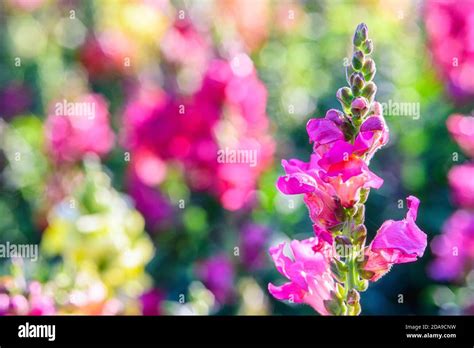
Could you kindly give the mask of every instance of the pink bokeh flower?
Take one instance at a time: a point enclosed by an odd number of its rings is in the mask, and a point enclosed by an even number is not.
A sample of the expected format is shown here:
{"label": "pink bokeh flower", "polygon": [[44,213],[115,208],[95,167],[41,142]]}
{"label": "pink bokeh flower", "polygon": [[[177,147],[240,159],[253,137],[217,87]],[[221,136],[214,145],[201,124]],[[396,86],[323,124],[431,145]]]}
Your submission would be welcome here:
{"label": "pink bokeh flower", "polygon": [[458,144],[464,152],[472,158],[474,158],[474,116],[466,116],[458,114],[454,114],[449,117],[447,121],[447,126],[448,130],[453,138]]}
{"label": "pink bokeh flower", "polygon": [[474,208],[474,163],[466,163],[468,164],[458,165],[453,167],[450,171],[448,175],[448,179],[452,192],[452,196],[454,201],[458,206],[466,208]]}
{"label": "pink bokeh flower", "polygon": [[405,219],[399,221],[389,220],[385,221],[379,229],[376,235],[367,249],[366,254],[367,260],[364,266],[364,270],[373,273],[369,280],[376,281],[389,271],[394,264],[406,263],[416,261],[418,258],[423,256],[427,243],[427,236],[416,224],[417,212],[420,201],[414,195],[407,198],[408,211]]}
{"label": "pink bokeh flower", "polygon": [[269,249],[269,251],[278,271],[290,281],[280,286],[269,283],[268,288],[269,292],[278,300],[287,300],[294,303],[304,303],[309,305],[322,315],[329,315],[324,302],[332,299],[336,284],[332,276],[330,266],[330,262],[332,251],[331,245],[325,241],[316,237],[314,237],[301,241],[295,240],[291,241],[290,246],[292,253],[292,258],[284,254],[285,242]]}
{"label": "pink bokeh flower", "polygon": [[[261,174],[271,163],[275,145],[269,133],[269,121],[265,111],[267,94],[265,87],[258,78],[252,63],[248,57],[242,56],[236,64],[221,60],[215,60],[210,63],[199,90],[189,98],[166,94],[156,88],[141,86],[126,108],[124,120],[125,136],[125,145],[133,154],[143,148],[156,159],[164,162],[177,161],[182,165],[187,182],[195,191],[206,191],[218,197],[224,208],[234,211],[246,207],[254,201],[257,182]],[[220,151],[229,151],[235,154],[242,151],[253,156],[254,161],[250,162],[239,160],[219,160]]]}
{"label": "pink bokeh flower", "polygon": [[430,265],[429,270],[430,275],[435,279],[440,280],[458,280],[464,275],[465,271],[472,268],[474,264],[474,212],[467,210],[458,210],[444,223],[442,234],[434,238],[431,244],[431,248],[436,257],[435,261]]}
{"label": "pink bokeh flower", "polygon": [[474,22],[472,15],[474,12],[474,2],[470,1],[430,0],[425,2],[425,23],[431,52],[442,77],[447,81],[448,89],[452,96],[457,99],[462,99],[474,95],[474,80],[472,77],[474,74]]}
{"label": "pink bokeh flower", "polygon": [[32,282],[27,285],[27,289],[24,293],[19,293],[16,291],[11,291],[13,283],[10,279],[5,279],[0,284],[0,315],[30,315],[34,316],[43,315],[52,315],[56,313],[56,311],[53,298],[45,294],[41,284],[35,281]]}
{"label": "pink bokeh flower", "polygon": [[48,116],[45,127],[47,144],[47,149],[56,162],[73,162],[81,160],[83,156],[89,153],[93,153],[102,156],[108,153],[113,146],[115,137],[109,123],[109,119],[108,106],[106,101],[101,95],[95,94],[88,94],[82,96],[73,102],[65,100],[56,102],[52,108]]}

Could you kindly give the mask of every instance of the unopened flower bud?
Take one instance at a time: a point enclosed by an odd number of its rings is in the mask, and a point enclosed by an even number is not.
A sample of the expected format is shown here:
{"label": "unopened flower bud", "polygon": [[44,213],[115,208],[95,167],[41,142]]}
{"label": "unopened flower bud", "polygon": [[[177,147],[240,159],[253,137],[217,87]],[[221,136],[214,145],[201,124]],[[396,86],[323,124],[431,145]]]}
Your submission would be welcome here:
{"label": "unopened flower bud", "polygon": [[341,299],[337,298],[337,294],[333,292],[331,292],[332,298],[331,300],[325,300],[324,303],[325,309],[332,315],[341,315],[345,314],[347,310],[347,306],[345,304]]}
{"label": "unopened flower bud", "polygon": [[[370,191],[370,189],[368,188],[361,188],[360,192],[359,201],[361,203],[365,203],[367,201]],[[376,104],[381,105],[377,102],[372,105],[374,106]]]}
{"label": "unopened flower bud", "polygon": [[361,46],[362,51],[366,54],[371,54],[373,50],[373,44],[372,40],[368,39],[369,40],[364,41]]}
{"label": "unopened flower bud", "polygon": [[364,86],[364,79],[362,74],[357,72],[355,73],[353,73],[350,78],[351,86],[352,95],[357,96],[359,95],[361,90]]}
{"label": "unopened flower bud", "polygon": [[341,105],[346,108],[350,107],[351,102],[353,98],[353,96],[351,90],[347,87],[343,87],[339,89],[336,94],[336,98],[340,101]]}
{"label": "unopened flower bud", "polygon": [[353,41],[354,46],[358,47],[362,45],[363,42],[367,40],[368,34],[368,30],[367,26],[363,23],[362,23],[357,26],[354,36]]}
{"label": "unopened flower bud", "polygon": [[362,89],[361,94],[361,95],[369,100],[369,102],[373,102],[374,100],[377,89],[376,85],[372,82],[370,82]]}
{"label": "unopened flower bud", "polygon": [[352,101],[351,106],[351,112],[354,117],[363,117],[368,110],[369,106],[368,100],[363,97],[357,97]]}
{"label": "unopened flower bud", "polygon": [[358,50],[354,52],[352,58],[352,67],[357,71],[361,69],[364,63],[364,55],[362,51]]}
{"label": "unopened flower bud", "polygon": [[359,302],[360,300],[360,295],[357,290],[353,289],[350,289],[347,296],[347,302],[349,305],[353,305]]}
{"label": "unopened flower bud", "polygon": [[376,71],[376,66],[374,61],[370,58],[364,62],[362,69],[362,72],[366,81],[371,81],[375,75]]}

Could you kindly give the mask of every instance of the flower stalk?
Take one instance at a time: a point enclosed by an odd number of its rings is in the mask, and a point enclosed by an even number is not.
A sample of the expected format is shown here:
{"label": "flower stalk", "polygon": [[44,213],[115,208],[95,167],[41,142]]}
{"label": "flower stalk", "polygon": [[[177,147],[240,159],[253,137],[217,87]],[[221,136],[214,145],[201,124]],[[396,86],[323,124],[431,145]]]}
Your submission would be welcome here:
{"label": "flower stalk", "polygon": [[269,290],[276,299],[309,304],[319,313],[325,315],[357,315],[361,314],[360,293],[367,289],[370,281],[375,281],[387,273],[394,264],[411,262],[422,256],[426,247],[426,236],[415,223],[419,200],[411,195],[407,199],[409,209],[406,218],[400,221],[388,220],[381,226],[372,242],[366,247],[367,230],[364,224],[365,214],[365,204],[371,188],[378,189],[384,181],[369,169],[370,160],[378,149],[388,142],[388,132],[380,104],[375,102],[376,84],[372,81],[376,72],[375,62],[370,56],[373,51],[373,43],[368,37],[368,30],[366,24],[360,24],[356,29],[353,40],[353,51],[351,65],[345,69],[349,85],[339,89],[336,94],[342,110],[329,109],[324,118],[309,119],[306,129],[313,147],[313,153],[308,163],[295,159],[282,161],[286,174],[278,179],[277,187],[284,194],[303,194],[313,225],[315,236],[300,242],[295,240],[290,243],[292,258],[284,254],[284,243],[270,249],[270,253],[278,269],[290,281],[280,286],[269,284]]}

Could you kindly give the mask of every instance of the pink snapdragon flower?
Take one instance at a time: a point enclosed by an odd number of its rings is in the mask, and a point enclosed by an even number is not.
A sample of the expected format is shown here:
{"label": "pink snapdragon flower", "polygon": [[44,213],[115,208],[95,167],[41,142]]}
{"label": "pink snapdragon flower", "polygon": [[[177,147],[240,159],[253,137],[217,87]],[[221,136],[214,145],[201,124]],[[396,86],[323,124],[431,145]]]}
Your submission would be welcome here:
{"label": "pink snapdragon flower", "polygon": [[88,153],[94,153],[100,156],[107,154],[113,146],[114,142],[114,133],[109,124],[109,119],[108,106],[106,101],[101,95],[95,94],[87,94],[72,102],[64,100],[56,103],[49,114],[47,119],[45,128],[47,141],[47,148],[53,157],[57,162],[73,162],[81,160],[84,155]]}
{"label": "pink snapdragon flower", "polygon": [[425,5],[425,24],[429,42],[429,46],[435,62],[439,69],[441,76],[447,81],[449,93],[458,99],[462,99],[474,95],[474,80],[472,77],[474,74],[474,22],[472,15],[474,12],[474,2],[470,1],[456,1],[428,0]]}
{"label": "pink snapdragon flower", "polygon": [[277,299],[282,300],[288,300],[295,303],[305,303],[309,305],[322,315],[329,315],[324,302],[332,299],[336,284],[332,276],[330,266],[330,259],[332,251],[332,247],[326,241],[313,237],[302,241],[294,240],[290,243],[292,254],[292,259],[284,254],[285,242],[269,249],[269,251],[278,271],[290,281],[280,286],[269,283],[268,288],[269,292]]}
{"label": "pink snapdragon flower", "polygon": [[474,158],[474,116],[466,116],[458,114],[454,114],[449,117],[447,121],[447,126],[448,130],[453,138],[463,150],[464,152],[472,158]]}
{"label": "pink snapdragon flower", "polygon": [[474,212],[467,210],[458,210],[444,223],[442,234],[434,238],[431,244],[431,248],[433,252],[437,257],[434,262],[430,265],[429,270],[430,275],[435,279],[440,280],[455,280],[459,279],[464,275],[465,271],[472,268],[474,264]]}
{"label": "pink snapdragon flower", "polygon": [[363,269],[373,273],[369,280],[376,281],[389,271],[394,264],[406,263],[415,261],[424,254],[427,243],[427,237],[416,224],[417,212],[420,201],[414,195],[407,198],[408,211],[405,219],[400,221],[388,220],[384,222],[377,232],[376,236],[368,247],[366,253],[367,261]]}

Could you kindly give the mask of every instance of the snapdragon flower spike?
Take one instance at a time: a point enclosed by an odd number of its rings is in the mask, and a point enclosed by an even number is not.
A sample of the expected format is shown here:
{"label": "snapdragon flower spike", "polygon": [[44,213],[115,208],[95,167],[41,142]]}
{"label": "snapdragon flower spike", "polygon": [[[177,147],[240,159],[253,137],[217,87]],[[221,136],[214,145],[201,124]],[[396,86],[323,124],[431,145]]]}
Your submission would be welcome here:
{"label": "snapdragon flower spike", "polygon": [[[283,243],[269,250],[278,270],[291,281],[279,287],[269,283],[269,291],[277,299],[309,304],[320,314],[357,315],[361,312],[359,292],[366,290],[370,280],[375,281],[388,271],[394,264],[412,262],[423,255],[426,245],[426,236],[415,223],[419,200],[411,195],[408,199],[409,212],[403,221],[385,221],[369,247],[365,247],[367,230],[364,225],[365,203],[371,188],[378,189],[384,181],[369,169],[370,162],[375,153],[388,142],[389,132],[383,116],[381,105],[374,101],[377,88],[372,80],[376,72],[375,63],[368,55],[373,52],[373,43],[368,37],[368,30],[365,24],[359,24],[354,35],[354,53],[350,72],[346,70],[349,85],[338,90],[335,97],[341,102],[342,110],[330,109],[323,118],[310,119],[307,124],[308,141],[313,144],[313,152],[308,163],[295,159],[281,161],[286,174],[278,179],[277,187],[281,193],[289,195],[302,194],[312,220],[315,237],[300,242],[295,240],[290,243],[294,256],[293,260],[283,254]],[[338,252],[342,245],[344,252]],[[328,253],[329,249],[336,252]]]}

